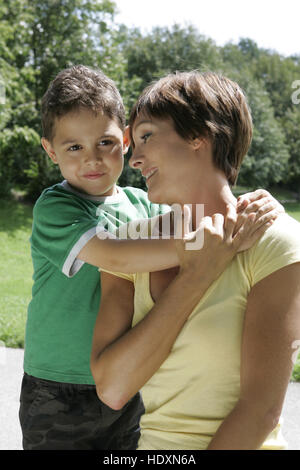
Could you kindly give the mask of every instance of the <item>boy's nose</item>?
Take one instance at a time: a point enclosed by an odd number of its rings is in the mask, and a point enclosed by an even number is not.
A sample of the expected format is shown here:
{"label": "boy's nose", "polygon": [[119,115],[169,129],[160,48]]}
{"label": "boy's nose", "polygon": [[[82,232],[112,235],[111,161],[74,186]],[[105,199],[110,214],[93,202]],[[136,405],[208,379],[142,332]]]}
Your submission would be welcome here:
{"label": "boy's nose", "polygon": [[100,152],[96,149],[95,149],[88,151],[86,154],[86,161],[89,162],[93,163],[94,162],[101,161],[102,159],[102,157],[101,152]]}

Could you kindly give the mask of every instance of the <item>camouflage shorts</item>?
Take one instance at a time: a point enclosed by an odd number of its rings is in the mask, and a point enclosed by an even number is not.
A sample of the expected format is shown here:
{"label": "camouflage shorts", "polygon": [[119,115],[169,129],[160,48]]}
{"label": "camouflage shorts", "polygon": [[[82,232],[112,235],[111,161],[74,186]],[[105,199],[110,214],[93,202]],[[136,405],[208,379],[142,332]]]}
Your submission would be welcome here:
{"label": "camouflage shorts", "polygon": [[19,417],[23,435],[23,449],[29,450],[136,450],[140,432],[139,421],[144,409],[140,394],[135,395],[122,409],[117,411],[113,410],[100,401],[96,393],[95,385],[78,385],[54,382],[40,379],[24,374],[21,392]]}

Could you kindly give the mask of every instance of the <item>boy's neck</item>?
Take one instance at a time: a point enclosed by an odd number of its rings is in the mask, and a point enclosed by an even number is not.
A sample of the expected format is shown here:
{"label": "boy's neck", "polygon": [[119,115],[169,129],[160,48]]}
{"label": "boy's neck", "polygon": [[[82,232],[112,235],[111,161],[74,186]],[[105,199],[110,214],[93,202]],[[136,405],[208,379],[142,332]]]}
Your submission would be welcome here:
{"label": "boy's neck", "polygon": [[112,190],[111,194],[107,195],[99,194],[100,195],[92,194],[83,191],[79,188],[75,187],[72,185],[71,185],[69,181],[65,180],[64,179],[65,184],[67,184],[71,190],[86,198],[100,198],[111,197],[116,196],[119,192],[117,185],[115,184]]}

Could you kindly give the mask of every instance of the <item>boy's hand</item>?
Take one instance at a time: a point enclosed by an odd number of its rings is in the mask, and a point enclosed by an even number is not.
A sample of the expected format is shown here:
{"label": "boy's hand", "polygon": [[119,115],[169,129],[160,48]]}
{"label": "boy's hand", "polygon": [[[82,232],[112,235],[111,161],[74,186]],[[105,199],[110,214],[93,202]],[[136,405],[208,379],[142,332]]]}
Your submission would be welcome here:
{"label": "boy's hand", "polygon": [[240,195],[237,199],[237,212],[246,208],[249,204],[253,203],[251,211],[255,212],[261,208],[261,214],[274,210],[277,214],[285,212],[284,207],[266,190],[262,189],[258,189],[258,190]]}
{"label": "boy's hand", "polygon": [[237,206],[236,210],[238,215],[235,233],[239,230],[249,214],[253,213],[255,216],[255,222],[251,232],[241,245],[238,251],[243,251],[248,249],[258,240],[271,224],[268,222],[274,222],[279,215],[285,212],[284,207],[267,191],[263,189],[258,189],[256,191],[239,196],[237,200]]}
{"label": "boy's hand", "polygon": [[242,195],[237,198],[237,206],[236,208],[238,215],[236,230],[240,229],[239,228],[250,213],[255,213],[256,216],[255,219],[257,221],[261,220],[262,223],[266,223],[277,218],[281,214],[285,212],[284,208],[268,191],[261,189],[256,190],[256,191]]}

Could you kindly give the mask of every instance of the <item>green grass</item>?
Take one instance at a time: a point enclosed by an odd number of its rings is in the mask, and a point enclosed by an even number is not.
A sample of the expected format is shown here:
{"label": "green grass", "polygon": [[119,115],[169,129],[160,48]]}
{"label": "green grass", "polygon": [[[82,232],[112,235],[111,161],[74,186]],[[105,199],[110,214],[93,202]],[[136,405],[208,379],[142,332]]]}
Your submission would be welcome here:
{"label": "green grass", "polygon": [[31,233],[32,217],[32,206],[12,201],[4,201],[2,200],[0,204],[0,251],[1,255],[0,272],[0,339],[4,342],[7,347],[24,347],[24,336],[27,307],[31,297],[32,277],[32,266],[30,252],[29,238]]}
{"label": "green grass", "polygon": [[293,371],[291,379],[294,381],[300,382],[300,352],[299,352],[297,360],[295,364],[294,365]]}
{"label": "green grass", "polygon": [[[20,348],[24,348],[24,338],[27,309],[28,304],[31,298],[32,278],[32,266],[30,252],[29,238],[31,233],[32,219],[32,206],[14,201],[2,201],[0,203],[0,248],[1,258],[0,269],[0,345],[3,341],[6,347]],[[294,217],[300,222],[300,203],[285,203],[285,208],[290,215]],[[300,353],[294,368],[292,379],[300,382]]]}
{"label": "green grass", "polygon": [[289,214],[289,215],[293,217],[300,222],[300,203],[288,203],[284,204],[285,209]]}

